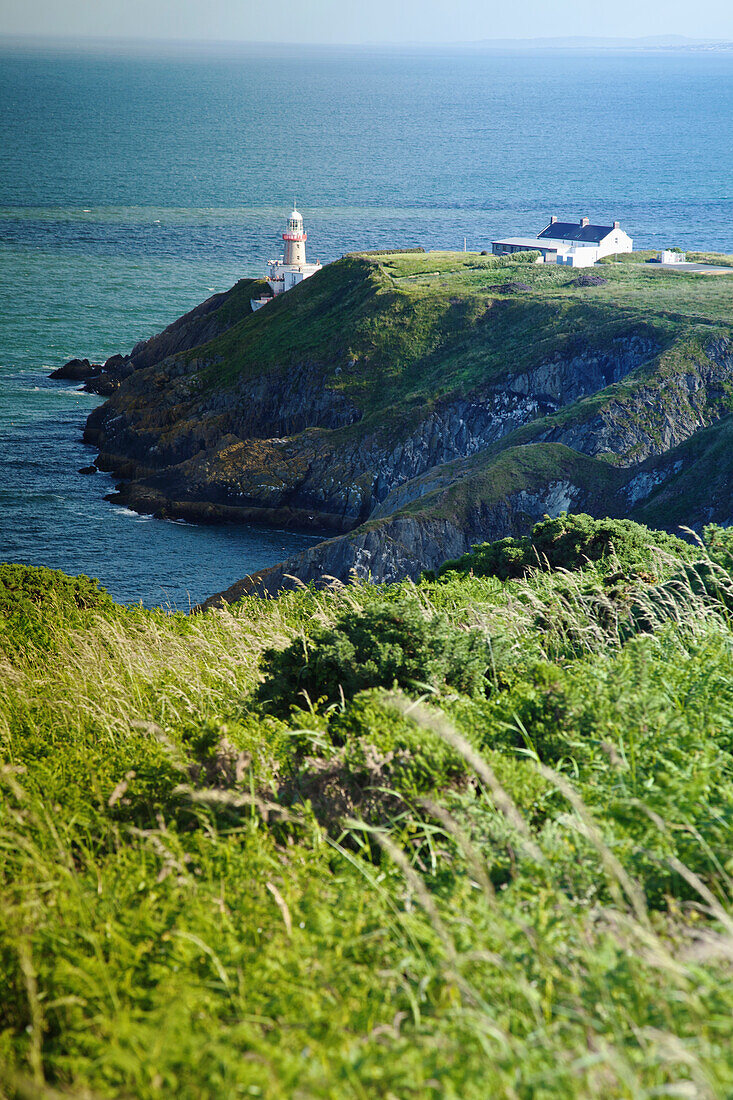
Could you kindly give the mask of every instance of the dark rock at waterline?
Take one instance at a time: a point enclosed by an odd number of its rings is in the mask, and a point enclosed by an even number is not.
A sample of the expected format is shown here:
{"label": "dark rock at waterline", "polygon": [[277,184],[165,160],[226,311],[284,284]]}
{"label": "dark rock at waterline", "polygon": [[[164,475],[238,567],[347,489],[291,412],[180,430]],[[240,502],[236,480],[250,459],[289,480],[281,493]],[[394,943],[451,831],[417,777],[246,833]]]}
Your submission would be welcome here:
{"label": "dark rock at waterline", "polygon": [[103,368],[101,364],[93,364],[87,359],[74,358],[59,368],[50,373],[49,378],[54,379],[76,381],[84,381],[100,374]]}
{"label": "dark rock at waterline", "polygon": [[92,363],[86,358],[74,358],[50,374],[51,379],[84,382],[84,390],[107,398],[116,391],[121,381],[132,373],[133,368],[130,362],[130,357],[117,354],[111,357],[103,364]]}
{"label": "dark rock at waterline", "polygon": [[119,354],[115,354],[106,360],[104,366],[105,372],[114,373],[119,373],[126,367],[130,357]]}
{"label": "dark rock at waterline", "polygon": [[104,397],[109,397],[117,390],[121,382],[133,373],[134,367],[130,357],[117,354],[107,359],[103,367],[94,375],[88,378],[83,388],[88,392],[94,393]]}
{"label": "dark rock at waterline", "polygon": [[97,376],[89,378],[84,387],[85,391],[107,397],[113,394],[119,386],[121,380],[112,374],[105,371]]}
{"label": "dark rock at waterline", "polygon": [[95,474],[99,471],[96,466],[92,464],[88,466],[83,467],[78,470],[78,473],[85,475]]}

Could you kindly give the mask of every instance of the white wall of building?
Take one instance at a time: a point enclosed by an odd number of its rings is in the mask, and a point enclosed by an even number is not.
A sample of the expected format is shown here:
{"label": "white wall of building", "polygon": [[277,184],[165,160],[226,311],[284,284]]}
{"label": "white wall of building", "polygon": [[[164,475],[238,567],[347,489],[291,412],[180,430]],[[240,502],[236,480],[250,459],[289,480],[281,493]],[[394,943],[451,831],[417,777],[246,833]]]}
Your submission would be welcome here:
{"label": "white wall of building", "polygon": [[[619,227],[615,227],[597,244],[580,242],[563,238],[542,238],[549,241],[557,242],[563,251],[581,249],[595,252],[595,258],[589,263],[594,263],[597,259],[617,253],[627,253],[633,251],[633,240]],[[574,264],[571,266],[588,266],[588,262]]]}
{"label": "white wall of building", "polygon": [[633,241],[622,229],[614,229],[600,244],[599,258],[605,256],[617,253],[627,253],[633,251]]}
{"label": "white wall of building", "polygon": [[687,254],[670,250],[663,250],[658,253],[658,262],[666,264],[682,263],[686,261],[686,255]]}
{"label": "white wall of building", "polygon": [[279,261],[269,261],[267,279],[275,295],[285,292],[311,276],[321,269],[321,265],[304,263],[297,265],[289,265]]}
{"label": "white wall of building", "polygon": [[595,246],[589,246],[585,245],[571,248],[564,252],[559,252],[556,262],[559,265],[573,267],[588,267],[593,265],[600,257],[599,247]]}

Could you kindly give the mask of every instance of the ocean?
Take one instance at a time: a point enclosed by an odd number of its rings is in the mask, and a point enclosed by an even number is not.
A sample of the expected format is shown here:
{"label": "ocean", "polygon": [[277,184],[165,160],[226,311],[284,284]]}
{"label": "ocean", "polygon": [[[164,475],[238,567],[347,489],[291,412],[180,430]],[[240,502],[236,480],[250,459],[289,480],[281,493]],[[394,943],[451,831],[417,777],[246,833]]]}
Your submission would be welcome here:
{"label": "ocean", "polygon": [[186,310],[244,275],[256,275],[281,249],[280,233],[294,198],[306,218],[309,258],[329,261],[350,250],[384,247],[487,248],[494,236],[536,234],[554,213],[564,219],[619,220],[639,247],[671,246],[733,252],[733,52],[553,52],[493,53],[487,50],[235,49],[224,50],[59,52],[0,48],[0,558],[96,576],[118,600],[184,609],[256,569],[278,561],[315,541],[317,534],[248,526],[202,527],[138,516],[103,500],[114,484],[106,474],[80,475],[95,453],[80,441],[84,420],[99,399],[48,379],[48,372],[74,355],[100,361],[161,329]]}

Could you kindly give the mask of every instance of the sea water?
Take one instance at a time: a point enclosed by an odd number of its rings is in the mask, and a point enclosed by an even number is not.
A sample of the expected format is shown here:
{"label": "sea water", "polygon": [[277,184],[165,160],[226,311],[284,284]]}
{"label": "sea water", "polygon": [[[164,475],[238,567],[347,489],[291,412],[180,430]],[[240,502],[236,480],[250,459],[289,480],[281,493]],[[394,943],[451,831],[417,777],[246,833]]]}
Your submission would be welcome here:
{"label": "sea water", "polygon": [[48,372],[74,355],[100,361],[163,328],[178,315],[243,275],[261,274],[267,259],[279,256],[283,223],[295,197],[307,221],[309,258],[329,261],[350,250],[386,247],[489,248],[494,236],[536,234],[554,213],[562,218],[618,219],[639,246],[733,251],[733,53],[493,53],[489,51],[229,49],[203,53],[59,52],[0,49],[0,558],[95,575],[121,600],[186,608],[203,597],[312,543],[319,535],[244,525],[205,528],[142,517],[104,501],[114,484],[107,474],[80,475],[95,453],[80,441],[85,418],[99,400],[72,384],[49,382]]}

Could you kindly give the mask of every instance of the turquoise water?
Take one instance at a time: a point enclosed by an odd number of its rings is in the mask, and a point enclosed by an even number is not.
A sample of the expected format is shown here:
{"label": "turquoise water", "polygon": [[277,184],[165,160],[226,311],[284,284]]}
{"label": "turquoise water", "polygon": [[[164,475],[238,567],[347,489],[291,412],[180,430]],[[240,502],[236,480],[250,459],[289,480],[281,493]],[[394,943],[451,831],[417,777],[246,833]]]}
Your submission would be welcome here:
{"label": "turquoise water", "polygon": [[80,475],[77,470],[93,461],[96,452],[81,442],[81,431],[86,417],[99,399],[67,383],[50,382],[48,369],[83,351],[98,360],[163,327],[171,318],[207,294],[210,287],[226,288],[237,274],[225,265],[119,257],[112,263],[90,255],[73,258],[49,251],[0,248],[0,301],[4,303],[0,373],[0,559],[38,564],[98,577],[119,600],[184,609],[253,570],[278,561],[315,540],[311,536],[250,526],[199,527],[140,516],[103,500],[115,483],[107,474]]}
{"label": "turquoise water", "polygon": [[82,56],[0,51],[0,557],[97,575],[119,599],[184,607],[311,542],[315,536],[250,527],[201,528],[135,516],[104,501],[113,483],[104,473],[85,478],[76,471],[95,456],[80,440],[84,419],[97,399],[47,379],[48,371],[76,354],[100,360],[161,329],[179,314],[277,255],[282,222],[294,195],[306,216],[311,258],[328,261],[350,250],[385,246],[488,247],[493,236],[536,232],[551,214],[620,219],[639,246],[671,245],[733,251],[733,54],[494,55],[476,52],[259,51],[202,57]]}

